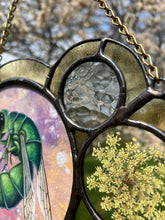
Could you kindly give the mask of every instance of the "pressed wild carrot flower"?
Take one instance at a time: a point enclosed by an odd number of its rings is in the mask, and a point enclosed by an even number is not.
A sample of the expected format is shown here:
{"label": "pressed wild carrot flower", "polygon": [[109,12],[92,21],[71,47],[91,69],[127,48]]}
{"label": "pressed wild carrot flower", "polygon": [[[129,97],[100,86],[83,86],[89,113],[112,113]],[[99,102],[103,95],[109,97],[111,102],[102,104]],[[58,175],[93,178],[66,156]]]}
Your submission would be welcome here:
{"label": "pressed wild carrot flower", "polygon": [[150,220],[165,219],[165,161],[164,163],[165,154],[161,152],[156,145],[147,149],[142,151],[139,144],[134,137],[131,142],[125,144],[125,146],[120,146],[121,137],[119,133],[107,135],[106,146],[102,147],[99,143],[97,147],[93,148],[93,152],[92,155],[101,162],[101,165],[96,167],[95,172],[91,176],[87,177],[87,185],[89,190],[96,189],[100,192],[104,193],[100,204],[102,209],[112,212],[112,219],[122,220],[125,219],[137,220],[146,219]]}

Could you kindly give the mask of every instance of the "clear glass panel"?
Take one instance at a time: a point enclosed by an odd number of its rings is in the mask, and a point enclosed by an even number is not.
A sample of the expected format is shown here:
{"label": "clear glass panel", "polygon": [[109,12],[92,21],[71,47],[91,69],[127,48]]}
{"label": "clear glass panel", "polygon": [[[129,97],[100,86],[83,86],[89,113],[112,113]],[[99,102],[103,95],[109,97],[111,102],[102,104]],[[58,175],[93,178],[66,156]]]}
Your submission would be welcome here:
{"label": "clear glass panel", "polygon": [[126,104],[127,104],[137,97],[139,95],[146,90],[146,85],[143,71],[137,59],[128,49],[123,46],[113,42],[108,42],[105,47],[104,51],[104,55],[105,55],[111,58],[113,61],[120,69],[122,73],[124,76],[126,83]]}
{"label": "clear glass panel", "polygon": [[80,65],[74,69],[68,77],[65,85],[64,94],[64,103],[66,111],[67,116],[79,125],[89,127],[93,127],[98,125],[104,121],[110,116],[111,116],[115,109],[117,105],[119,98],[120,90],[118,81],[116,75],[114,71],[111,67],[104,63],[100,62],[87,62]]}
{"label": "clear glass panel", "polygon": [[18,60],[12,61],[4,65],[0,68],[0,81],[7,80],[5,79],[16,77],[20,77],[32,80],[44,86],[46,78],[49,71],[49,66],[39,61],[27,59],[24,60]]}
{"label": "clear glass panel", "polygon": [[165,131],[165,121],[164,123],[165,115],[165,101],[161,99],[154,99],[152,100],[136,112],[131,116],[131,119],[136,120],[143,121],[157,127],[162,130]]}
{"label": "clear glass panel", "polygon": [[62,58],[59,63],[56,69],[55,70],[51,83],[50,90],[56,97],[58,94],[58,88],[64,73],[71,64],[77,60],[84,57],[95,54],[98,48],[99,44],[99,40],[95,40],[91,42],[89,42],[91,41],[79,44],[81,45],[76,45],[68,51],[67,52]]}
{"label": "clear glass panel", "polygon": [[76,146],[79,150],[82,145],[83,141],[87,138],[88,134],[88,133],[83,132],[75,130],[75,136],[74,134],[76,142]]}

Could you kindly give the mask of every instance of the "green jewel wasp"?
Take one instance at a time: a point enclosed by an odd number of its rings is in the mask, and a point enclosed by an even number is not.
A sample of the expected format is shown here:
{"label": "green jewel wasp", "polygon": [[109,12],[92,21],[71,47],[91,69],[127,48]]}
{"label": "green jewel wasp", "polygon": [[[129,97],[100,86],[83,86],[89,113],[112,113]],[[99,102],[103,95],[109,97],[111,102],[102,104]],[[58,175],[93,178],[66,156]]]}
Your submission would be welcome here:
{"label": "green jewel wasp", "polygon": [[2,156],[0,159],[0,163],[2,160],[6,161],[1,171],[4,171],[10,158],[10,163],[12,163],[12,155],[17,156],[20,162],[10,169],[9,172],[1,172],[0,177],[0,208],[11,209],[18,205],[18,204],[23,198],[24,204],[24,218],[27,220],[33,220],[35,217],[35,196],[32,183],[33,179],[33,164],[35,165],[37,172],[37,193],[38,199],[42,213],[43,213],[44,219],[48,220],[52,220],[50,203],[47,183],[46,176],[43,159],[42,150],[42,145],[40,135],[38,130],[34,122],[28,117],[25,114],[16,112],[14,111],[8,114],[8,110],[5,109],[0,111],[0,144],[4,146],[4,151]]}

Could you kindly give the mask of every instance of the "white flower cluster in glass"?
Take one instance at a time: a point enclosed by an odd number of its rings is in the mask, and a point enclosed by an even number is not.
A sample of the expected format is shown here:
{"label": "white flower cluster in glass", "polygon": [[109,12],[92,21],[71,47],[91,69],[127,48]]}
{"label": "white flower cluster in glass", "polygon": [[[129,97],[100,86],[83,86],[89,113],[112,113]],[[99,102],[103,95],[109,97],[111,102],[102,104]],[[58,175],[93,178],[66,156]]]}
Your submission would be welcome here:
{"label": "white flower cluster in glass", "polygon": [[102,197],[101,208],[107,211],[113,211],[112,219],[122,220],[125,219],[137,220],[146,219],[165,219],[165,197],[165,166],[164,162],[165,154],[155,145],[147,150],[140,150],[140,145],[134,137],[131,142],[125,144],[124,148],[120,146],[121,137],[119,132],[115,134],[107,134],[106,146],[102,147],[99,142],[97,149],[94,146],[92,155],[101,162],[101,166],[97,166],[95,172],[91,176],[87,177],[87,185],[90,190],[97,189],[106,195]]}

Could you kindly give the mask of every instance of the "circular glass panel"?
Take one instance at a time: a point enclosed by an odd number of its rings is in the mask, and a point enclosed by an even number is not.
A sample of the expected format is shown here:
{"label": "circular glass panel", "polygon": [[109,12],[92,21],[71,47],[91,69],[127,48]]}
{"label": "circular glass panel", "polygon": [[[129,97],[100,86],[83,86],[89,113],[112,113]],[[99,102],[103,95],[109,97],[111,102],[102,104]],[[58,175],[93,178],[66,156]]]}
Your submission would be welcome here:
{"label": "circular glass panel", "polygon": [[79,125],[85,127],[94,127],[99,125],[112,115],[117,105],[119,98],[120,90],[119,83],[114,70],[110,66],[105,63],[101,62],[87,62],[82,64],[75,68],[67,78],[64,90],[64,103],[67,115],[71,120],[75,122]]}
{"label": "circular glass panel", "polygon": [[156,219],[161,219],[161,216],[164,215],[164,201],[165,179],[165,143],[158,138],[154,134],[139,128],[126,126],[119,126],[110,129],[102,133],[95,138],[90,145],[86,153],[84,161],[84,182],[86,187],[86,191],[89,199],[96,210],[100,214],[103,219],[135,219],[133,218],[139,219],[142,217],[148,219],[149,215],[151,219],[156,215]]}

